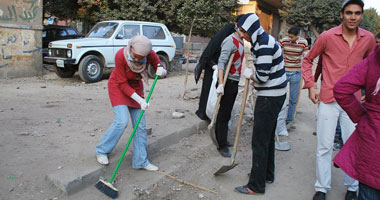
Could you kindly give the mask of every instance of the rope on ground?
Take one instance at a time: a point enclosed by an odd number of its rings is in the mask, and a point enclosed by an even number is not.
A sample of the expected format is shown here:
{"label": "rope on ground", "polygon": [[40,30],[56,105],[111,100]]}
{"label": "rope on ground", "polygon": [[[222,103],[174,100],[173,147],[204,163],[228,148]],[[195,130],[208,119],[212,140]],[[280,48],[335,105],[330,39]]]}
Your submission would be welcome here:
{"label": "rope on ground", "polygon": [[191,186],[200,190],[202,190],[210,193],[217,194],[219,194],[216,191],[212,190],[209,189],[201,186],[196,185],[181,179],[166,173],[159,171],[154,171],[154,172],[165,176],[182,184]]}

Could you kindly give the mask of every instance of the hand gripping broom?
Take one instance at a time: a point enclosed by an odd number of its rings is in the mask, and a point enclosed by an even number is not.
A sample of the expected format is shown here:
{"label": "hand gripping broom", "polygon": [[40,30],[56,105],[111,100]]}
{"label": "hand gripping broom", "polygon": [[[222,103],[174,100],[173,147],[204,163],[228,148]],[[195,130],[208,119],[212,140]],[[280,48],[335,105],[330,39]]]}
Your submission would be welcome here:
{"label": "hand gripping broom", "polygon": [[[141,120],[143,115],[145,111],[141,109],[141,111],[136,124],[135,125],[131,135],[130,136],[126,146],[113,173],[111,178],[108,182],[104,180],[100,179],[96,184],[95,187],[100,191],[111,198],[114,199],[118,197],[118,190],[112,184],[113,181],[127,151],[132,140]],[[158,75],[156,75],[153,83],[150,90],[147,99],[146,97],[146,102],[148,103],[158,78]]]}

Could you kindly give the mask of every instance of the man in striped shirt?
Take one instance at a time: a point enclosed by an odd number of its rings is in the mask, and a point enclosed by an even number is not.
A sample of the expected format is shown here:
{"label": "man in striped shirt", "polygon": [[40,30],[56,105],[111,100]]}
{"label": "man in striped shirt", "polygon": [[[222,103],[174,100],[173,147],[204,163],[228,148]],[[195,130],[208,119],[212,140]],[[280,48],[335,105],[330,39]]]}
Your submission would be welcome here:
{"label": "man in striped shirt", "polygon": [[288,37],[286,37],[279,42],[283,51],[284,60],[287,80],[288,80],[290,84],[289,95],[289,105],[287,115],[286,112],[286,101],[285,101],[281,111],[278,118],[276,131],[278,135],[288,136],[286,125],[293,121],[298,97],[301,80],[301,70],[302,60],[308,51],[309,48],[306,39],[299,36],[299,28],[294,26],[288,30]]}
{"label": "man in striped shirt", "polygon": [[257,91],[257,98],[255,106],[252,140],[252,166],[249,181],[247,185],[236,187],[235,191],[246,194],[265,193],[265,189],[266,183],[272,183],[274,180],[274,150],[275,152],[274,142],[275,132],[278,115],[285,100],[287,83],[281,47],[272,36],[266,33],[260,24],[258,16],[253,13],[248,13],[240,18],[238,25],[248,32],[251,38],[253,61],[257,70],[253,73],[251,68],[246,68],[241,75],[254,81],[254,86]]}

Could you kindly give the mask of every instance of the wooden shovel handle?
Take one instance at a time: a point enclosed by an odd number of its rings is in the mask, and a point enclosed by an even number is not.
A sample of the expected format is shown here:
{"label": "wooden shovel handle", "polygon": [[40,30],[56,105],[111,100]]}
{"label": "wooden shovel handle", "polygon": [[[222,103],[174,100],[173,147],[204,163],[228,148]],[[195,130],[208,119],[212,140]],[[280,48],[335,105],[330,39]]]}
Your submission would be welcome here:
{"label": "wooden shovel handle", "polygon": [[248,89],[250,80],[248,79],[246,79],[245,82],[243,98],[241,104],[239,119],[237,128],[237,132],[235,138],[234,147],[233,147],[235,152],[236,152],[239,138],[241,130],[241,127],[244,115],[244,111],[247,98],[248,94]]}
{"label": "wooden shovel handle", "polygon": [[[223,87],[225,87],[225,86],[230,69],[233,61],[234,55],[234,53],[232,53],[229,59],[226,70],[225,71],[223,82]],[[210,127],[212,127],[215,121],[217,113],[218,113],[219,106],[222,96],[220,93],[218,96],[217,102],[216,102],[214,111],[210,125],[212,126]]]}

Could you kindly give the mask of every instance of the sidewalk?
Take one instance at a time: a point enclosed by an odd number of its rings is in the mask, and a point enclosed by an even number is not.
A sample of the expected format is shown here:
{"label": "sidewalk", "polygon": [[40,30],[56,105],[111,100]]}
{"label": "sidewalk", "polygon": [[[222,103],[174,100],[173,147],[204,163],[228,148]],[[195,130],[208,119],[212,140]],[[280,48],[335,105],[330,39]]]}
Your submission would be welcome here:
{"label": "sidewalk", "polygon": [[[35,77],[15,79],[0,79],[2,99],[0,97],[0,127],[2,127],[2,142],[0,146],[0,177],[3,181],[0,185],[0,199],[51,199],[76,192],[96,182],[105,172],[105,168],[97,163],[95,157],[95,147],[106,130],[113,120],[113,112],[108,98],[107,87],[107,78],[95,84],[85,84],[81,82],[78,75],[68,79],[60,79],[53,73],[48,73],[42,77]],[[150,158],[162,148],[176,143],[181,139],[197,132],[199,128],[206,127],[194,114],[197,107],[201,84],[195,85],[193,74],[189,73],[187,85],[186,101],[182,97],[184,90],[184,71],[172,73],[165,79],[159,79],[150,101],[150,108],[146,111],[147,129],[151,128],[152,132],[148,137],[148,154]],[[110,156],[111,162],[110,169],[114,167],[125,146],[133,127],[129,124],[119,143]],[[181,119],[172,119],[172,114],[175,110],[184,113],[185,117]],[[132,148],[129,148],[127,155],[127,163],[130,168],[130,157]],[[145,93],[149,92],[150,87],[145,86]]]}

